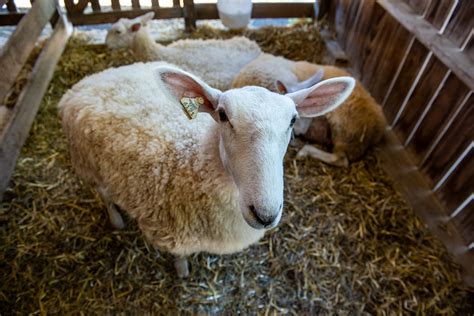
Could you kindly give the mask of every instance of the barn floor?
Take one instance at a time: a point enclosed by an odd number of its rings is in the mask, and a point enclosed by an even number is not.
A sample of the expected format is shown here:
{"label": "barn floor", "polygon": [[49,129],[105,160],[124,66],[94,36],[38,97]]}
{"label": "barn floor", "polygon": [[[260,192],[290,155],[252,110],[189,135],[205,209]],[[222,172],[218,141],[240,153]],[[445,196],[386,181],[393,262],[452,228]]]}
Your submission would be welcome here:
{"label": "barn floor", "polygon": [[[332,167],[311,159],[295,160],[296,148],[290,148],[285,161],[286,207],[281,223],[258,244],[241,253],[227,256],[195,255],[190,260],[192,269],[190,279],[180,280],[175,276],[170,255],[151,250],[133,222],[122,231],[116,231],[111,228],[103,205],[97,196],[74,175],[69,160],[65,139],[62,134],[56,108],[59,99],[65,91],[84,76],[109,67],[130,63],[134,59],[126,52],[109,53],[103,46],[88,46],[77,40],[72,40],[62,57],[17,165],[10,188],[6,193],[0,211],[0,314],[54,313],[67,314],[110,314],[119,312],[169,314],[187,313],[237,314],[395,314],[408,313],[456,315],[473,311],[474,293],[462,287],[456,267],[450,260],[442,245],[427,229],[396,192],[373,154],[345,169]],[[291,29],[270,28],[248,31],[246,35],[258,41],[266,51],[296,59],[320,61],[324,54],[317,28],[302,25]],[[201,29],[191,37],[228,36],[209,29]]]}

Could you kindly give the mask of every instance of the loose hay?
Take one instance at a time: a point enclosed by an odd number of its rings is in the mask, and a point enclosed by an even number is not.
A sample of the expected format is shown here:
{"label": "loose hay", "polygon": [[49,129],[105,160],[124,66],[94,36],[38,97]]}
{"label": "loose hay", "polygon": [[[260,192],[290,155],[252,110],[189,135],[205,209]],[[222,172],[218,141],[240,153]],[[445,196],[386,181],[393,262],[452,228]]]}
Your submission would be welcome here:
{"label": "loose hay", "polygon": [[[111,67],[133,62],[133,57],[125,51],[111,53],[101,46],[84,46],[82,42],[71,41],[62,57],[17,165],[11,185],[3,201],[0,216],[0,314],[52,313],[69,314],[110,314],[119,312],[169,314],[185,313],[248,314],[389,314],[410,313],[455,315],[472,310],[472,294],[460,284],[457,269],[438,240],[432,236],[395,191],[373,155],[344,169],[329,166],[311,159],[296,160],[296,149],[290,148],[285,161],[286,205],[281,224],[267,235],[260,243],[239,254],[224,256],[201,254],[193,256],[190,261],[192,269],[190,279],[182,281],[175,277],[170,255],[151,250],[133,222],[124,231],[114,231],[109,224],[105,209],[96,194],[73,174],[56,109],[59,99],[66,90],[86,75]],[[253,32],[253,38],[262,39],[268,52],[288,52],[287,57],[317,61],[322,56],[308,56],[307,52],[315,53],[312,41],[302,41],[289,48],[287,35],[304,30],[308,26],[300,26],[295,29],[266,29]],[[268,33],[275,35],[268,41]]]}

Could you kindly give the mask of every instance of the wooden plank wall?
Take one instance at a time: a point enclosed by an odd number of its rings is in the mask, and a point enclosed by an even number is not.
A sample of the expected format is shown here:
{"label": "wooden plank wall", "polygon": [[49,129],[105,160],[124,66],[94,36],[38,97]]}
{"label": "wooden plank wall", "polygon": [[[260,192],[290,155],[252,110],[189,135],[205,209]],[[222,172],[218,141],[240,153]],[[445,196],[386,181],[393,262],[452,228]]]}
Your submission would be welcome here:
{"label": "wooden plank wall", "polygon": [[474,0],[363,0],[359,1],[333,0],[331,10],[335,13],[333,28],[357,75],[383,108],[389,124],[413,159],[418,169],[427,179],[432,194],[441,200],[447,211],[446,217],[456,227],[468,249],[474,249],[474,158],[474,98],[472,92],[474,84],[474,51],[473,46]]}

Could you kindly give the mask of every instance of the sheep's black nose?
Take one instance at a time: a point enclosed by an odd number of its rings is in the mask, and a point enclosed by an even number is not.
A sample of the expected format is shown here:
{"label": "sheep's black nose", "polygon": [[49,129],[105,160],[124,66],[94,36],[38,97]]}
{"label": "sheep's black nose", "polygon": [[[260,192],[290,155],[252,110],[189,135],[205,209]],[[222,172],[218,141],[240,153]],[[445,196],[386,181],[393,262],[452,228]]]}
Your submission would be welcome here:
{"label": "sheep's black nose", "polygon": [[274,222],[278,215],[278,212],[270,212],[255,208],[255,206],[250,204],[249,208],[254,217],[257,222],[265,227],[269,226]]}

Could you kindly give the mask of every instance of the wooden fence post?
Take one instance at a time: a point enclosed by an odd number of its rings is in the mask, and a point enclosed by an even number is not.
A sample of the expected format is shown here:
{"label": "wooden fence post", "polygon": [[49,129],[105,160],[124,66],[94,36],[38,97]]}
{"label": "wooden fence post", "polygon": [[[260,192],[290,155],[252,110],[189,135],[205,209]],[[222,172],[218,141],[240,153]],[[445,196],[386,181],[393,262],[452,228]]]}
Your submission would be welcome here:
{"label": "wooden fence post", "polygon": [[185,32],[189,32],[196,28],[196,13],[193,0],[184,0],[184,5],[183,10],[184,14],[185,26]]}

